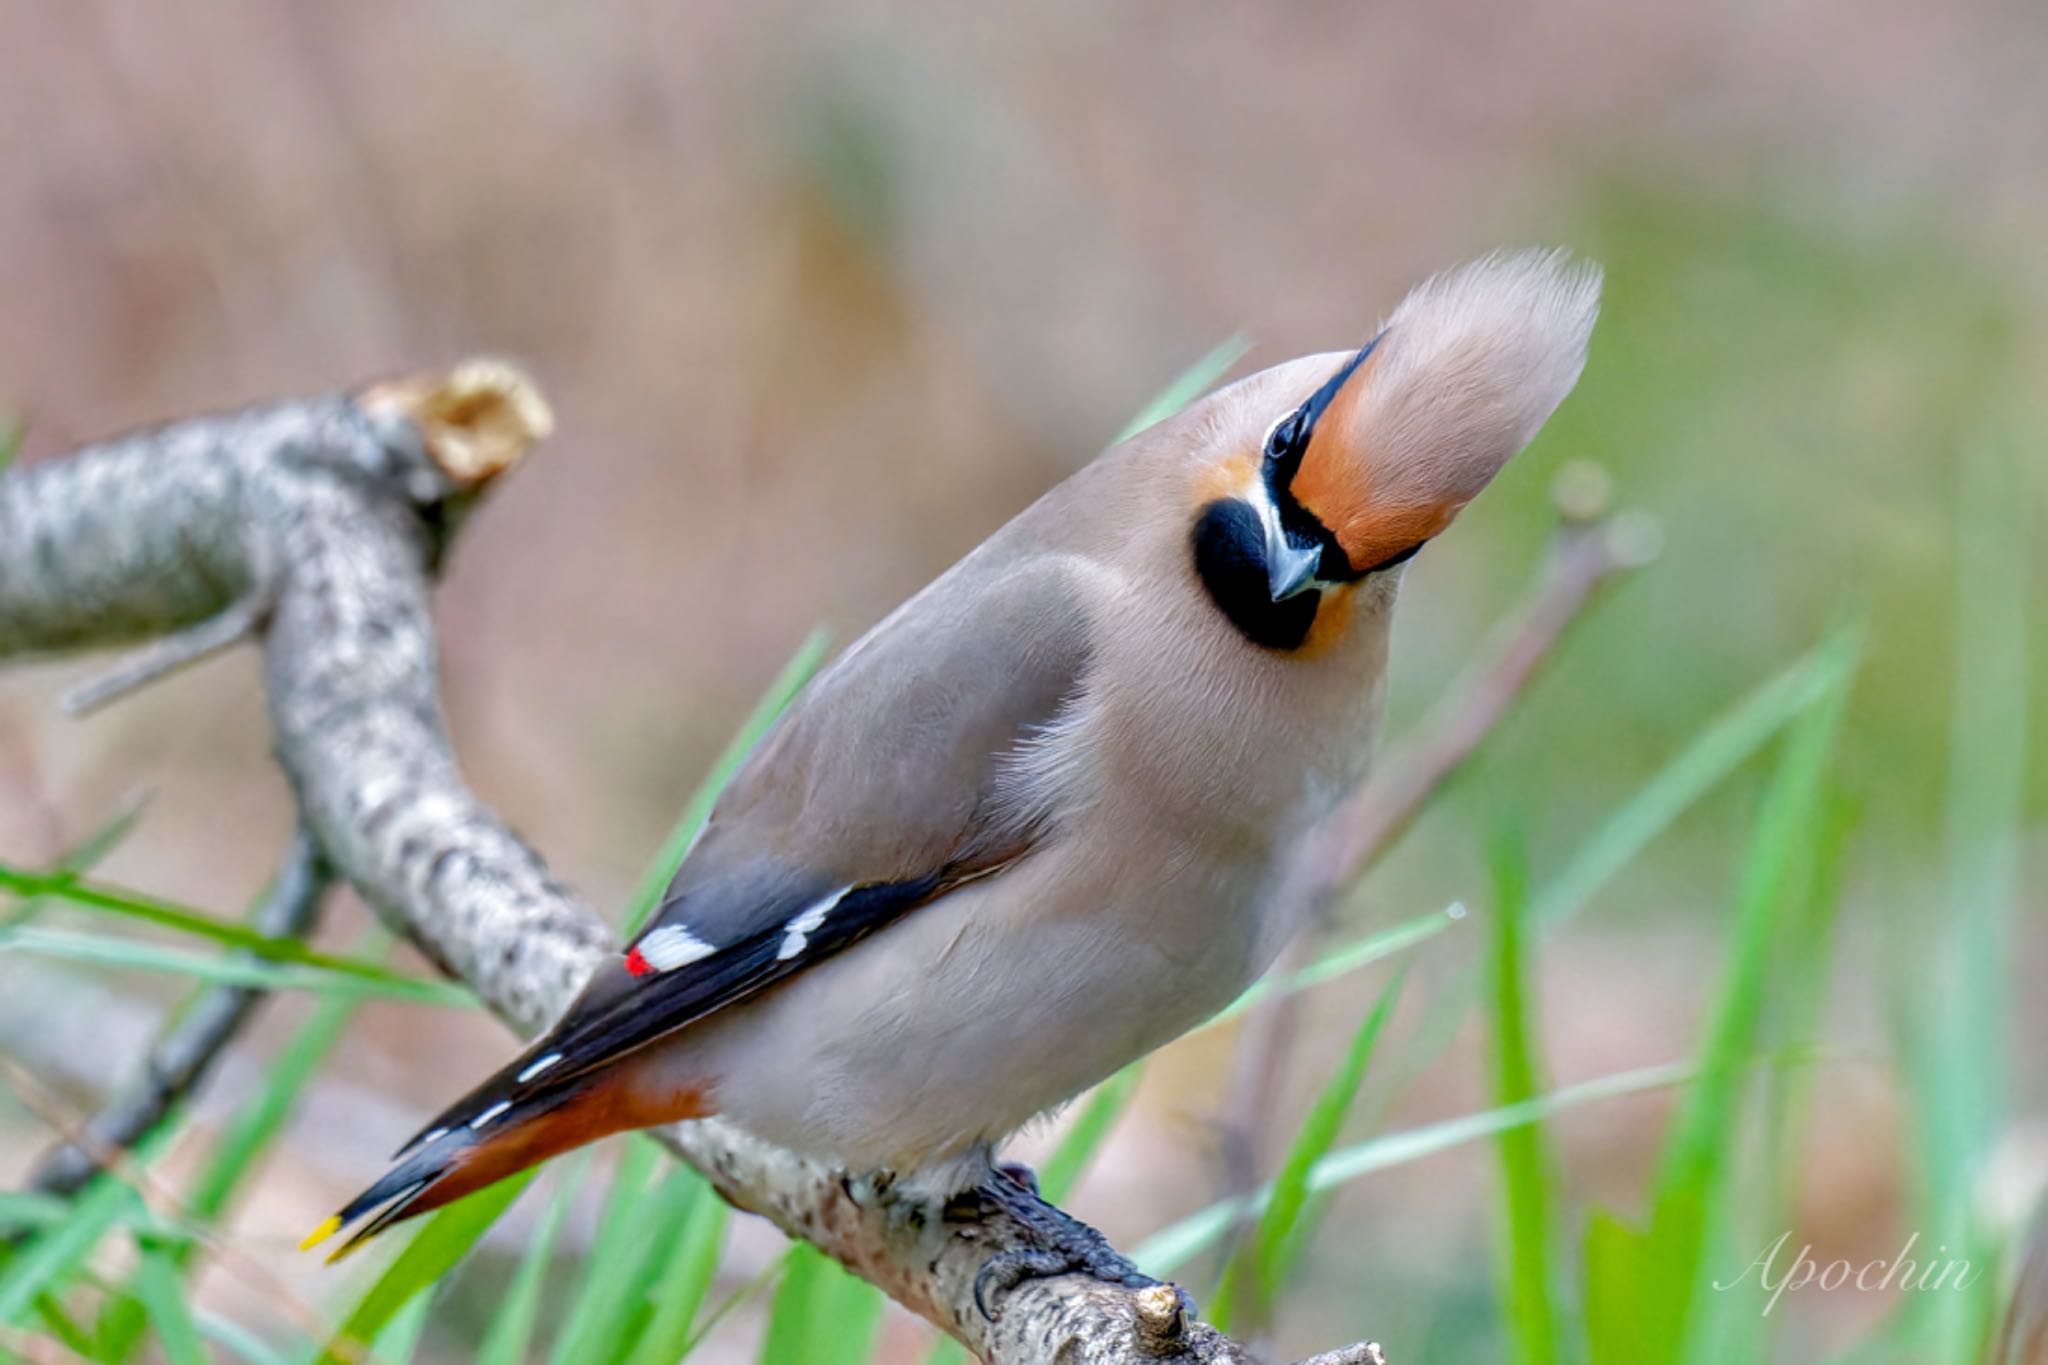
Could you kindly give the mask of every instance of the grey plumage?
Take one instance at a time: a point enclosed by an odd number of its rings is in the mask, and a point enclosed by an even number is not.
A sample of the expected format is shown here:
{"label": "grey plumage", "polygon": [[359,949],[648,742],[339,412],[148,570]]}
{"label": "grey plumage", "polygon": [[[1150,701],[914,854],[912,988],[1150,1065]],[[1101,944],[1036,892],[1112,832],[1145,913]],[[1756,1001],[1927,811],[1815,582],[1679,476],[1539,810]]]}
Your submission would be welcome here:
{"label": "grey plumage", "polygon": [[[1598,277],[1552,253],[1497,256],[1424,284],[1395,314],[1369,354],[1314,355],[1250,376],[1122,444],[1046,495],[869,632],[809,687],[746,762],[681,868],[655,923],[622,963],[602,971],[561,1025],[432,1125],[502,1134],[504,1158],[401,1196],[422,1206],[615,1127],[716,1111],[772,1141],[864,1171],[888,1170],[948,1192],[980,1177],[988,1148],[1028,1121],[1209,1016],[1256,979],[1294,928],[1274,914],[1274,886],[1298,840],[1364,775],[1381,707],[1392,606],[1404,557],[1436,532],[1531,435],[1576,379],[1593,317]],[[1304,596],[1266,602],[1264,553],[1317,566]],[[1264,634],[1246,625],[1270,607],[1301,628]],[[1241,502],[1236,520],[1204,511]]]}

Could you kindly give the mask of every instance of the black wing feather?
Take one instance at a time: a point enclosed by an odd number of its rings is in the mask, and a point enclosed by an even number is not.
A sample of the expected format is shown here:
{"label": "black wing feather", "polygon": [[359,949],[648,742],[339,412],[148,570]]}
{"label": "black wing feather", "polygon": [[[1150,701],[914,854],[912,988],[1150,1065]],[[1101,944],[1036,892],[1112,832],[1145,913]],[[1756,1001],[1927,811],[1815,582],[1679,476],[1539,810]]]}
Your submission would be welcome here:
{"label": "black wing feather", "polygon": [[845,949],[930,899],[946,884],[940,875],[913,880],[857,886],[839,898],[819,926],[807,934],[803,951],[786,958],[779,956],[788,921],[777,922],[691,965],[641,979],[640,987],[599,1009],[569,1021],[552,1042],[565,1060],[547,1073],[551,1081],[564,1082],[616,1059],[709,1014],[760,991],[813,963]]}
{"label": "black wing feather", "polygon": [[[916,879],[856,886],[837,899],[821,923],[807,934],[803,952],[781,957],[788,921],[818,899],[790,903],[788,914],[697,961],[675,969],[630,979],[630,986],[572,1011],[550,1032],[436,1118],[398,1150],[397,1158],[501,1105],[524,1106],[568,1091],[579,1078],[722,1008],[756,994],[813,963],[847,948],[968,877],[936,874]],[[552,1054],[561,1059],[536,1072],[535,1064]]]}

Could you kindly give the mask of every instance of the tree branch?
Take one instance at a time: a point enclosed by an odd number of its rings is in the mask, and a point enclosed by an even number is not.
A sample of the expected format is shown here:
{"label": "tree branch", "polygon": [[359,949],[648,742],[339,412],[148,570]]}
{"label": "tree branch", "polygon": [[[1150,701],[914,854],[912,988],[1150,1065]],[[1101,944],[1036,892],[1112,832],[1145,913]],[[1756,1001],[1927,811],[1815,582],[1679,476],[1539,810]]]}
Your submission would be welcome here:
{"label": "tree branch", "polygon": [[[502,366],[475,362],[453,372],[176,424],[0,475],[0,656],[113,644],[182,631],[260,601],[266,676],[277,754],[295,789],[302,817],[331,864],[383,917],[523,1034],[539,1031],[570,1003],[589,970],[616,946],[606,925],[552,879],[540,858],[462,784],[439,705],[429,584],[448,532],[480,491],[549,431],[548,411],[522,378]],[[709,1120],[662,1134],[732,1202],[815,1244],[995,1365],[1161,1361],[1250,1362],[1244,1347],[1183,1315],[1175,1295],[1125,1290],[1074,1276],[1030,1282],[1010,1294],[993,1323],[974,1308],[973,1280],[989,1254],[1030,1240],[1006,1217],[954,1226],[887,1193],[859,1193],[843,1174]],[[1363,1345],[1316,1358],[1312,1365],[1372,1365],[1379,1349]]]}

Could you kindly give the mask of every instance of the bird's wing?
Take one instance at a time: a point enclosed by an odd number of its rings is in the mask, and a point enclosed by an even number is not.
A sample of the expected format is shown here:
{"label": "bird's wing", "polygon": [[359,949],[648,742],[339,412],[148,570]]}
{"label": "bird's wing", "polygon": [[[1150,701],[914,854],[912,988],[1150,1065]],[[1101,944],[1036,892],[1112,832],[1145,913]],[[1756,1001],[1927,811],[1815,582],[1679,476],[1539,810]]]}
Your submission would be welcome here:
{"label": "bird's wing", "polygon": [[653,920],[617,963],[604,966],[555,1029],[425,1128],[404,1150],[446,1131],[526,1104],[851,945],[953,887],[1000,870],[1041,838],[1036,804],[1014,792],[1009,758],[1080,692],[1088,666],[1090,576],[1063,555],[1000,556],[978,552],[880,624],[807,689],[742,766],[681,867]]}

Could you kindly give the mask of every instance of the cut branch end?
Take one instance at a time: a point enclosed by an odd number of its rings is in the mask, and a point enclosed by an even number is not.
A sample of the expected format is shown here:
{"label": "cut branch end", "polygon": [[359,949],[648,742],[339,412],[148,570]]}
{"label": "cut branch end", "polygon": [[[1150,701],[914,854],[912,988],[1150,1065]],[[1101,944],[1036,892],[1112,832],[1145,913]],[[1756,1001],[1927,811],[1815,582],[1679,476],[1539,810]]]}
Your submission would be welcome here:
{"label": "cut branch end", "polygon": [[414,376],[372,385],[356,400],[365,413],[401,416],[414,426],[428,455],[456,489],[476,489],[520,461],[535,444],[549,436],[555,427],[553,413],[535,385],[519,369],[501,360],[478,358],[461,363],[445,375]]}

